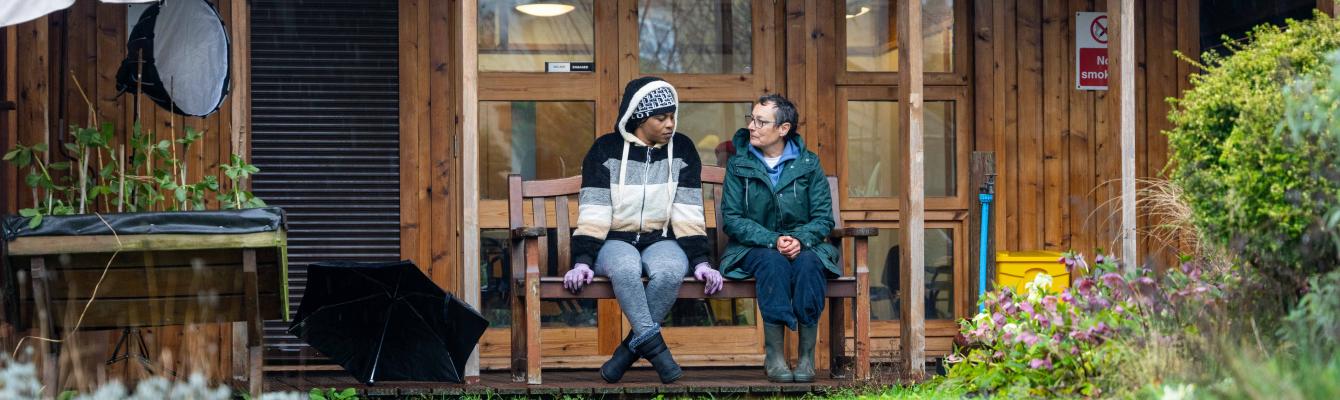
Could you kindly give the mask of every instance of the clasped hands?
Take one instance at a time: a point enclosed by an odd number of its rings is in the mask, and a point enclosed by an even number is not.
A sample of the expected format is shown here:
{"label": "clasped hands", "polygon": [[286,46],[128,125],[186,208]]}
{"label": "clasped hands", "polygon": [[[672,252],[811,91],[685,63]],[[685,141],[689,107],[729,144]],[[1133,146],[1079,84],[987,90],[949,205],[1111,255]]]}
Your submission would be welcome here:
{"label": "clasped hands", "polygon": [[776,244],[776,249],[789,260],[794,260],[800,252],[802,248],[801,242],[797,239],[791,236],[784,235],[778,237]]}

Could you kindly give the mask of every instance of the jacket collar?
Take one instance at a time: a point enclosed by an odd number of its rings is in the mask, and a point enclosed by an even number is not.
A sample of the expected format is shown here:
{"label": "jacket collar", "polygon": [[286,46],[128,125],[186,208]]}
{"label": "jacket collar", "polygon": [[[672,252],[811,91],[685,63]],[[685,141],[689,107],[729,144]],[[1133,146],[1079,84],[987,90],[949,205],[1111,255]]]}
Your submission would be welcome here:
{"label": "jacket collar", "polygon": [[[731,173],[746,178],[755,178],[765,181],[765,184],[770,184],[770,180],[766,174],[766,168],[762,161],[750,153],[749,134],[748,129],[742,129],[737,130],[732,140],[737,151],[735,155],[730,158],[729,163]],[[802,137],[796,136],[788,147],[793,146],[798,154],[790,164],[786,165],[781,177],[773,189],[779,190],[794,181],[797,177],[807,175],[819,165],[817,155],[807,149]]]}

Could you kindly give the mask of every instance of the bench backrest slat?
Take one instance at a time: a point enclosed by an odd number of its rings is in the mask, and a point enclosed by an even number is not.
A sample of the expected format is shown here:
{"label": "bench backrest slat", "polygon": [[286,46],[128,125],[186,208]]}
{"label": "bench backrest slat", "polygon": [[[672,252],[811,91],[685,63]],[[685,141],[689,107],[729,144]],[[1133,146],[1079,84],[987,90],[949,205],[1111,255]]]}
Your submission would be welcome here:
{"label": "bench backrest slat", "polygon": [[[558,276],[562,276],[571,266],[570,242],[573,225],[572,217],[572,196],[580,194],[581,175],[557,179],[525,181],[518,174],[509,176],[508,220],[510,228],[518,228],[527,226],[553,228],[552,243],[549,236],[539,241],[539,261],[541,276],[552,276],[548,271],[556,271]],[[713,212],[714,218],[708,220],[708,228],[715,231],[713,235],[715,240],[713,260],[719,260],[729,240],[724,230],[720,228],[723,221],[722,209],[718,206],[722,196],[725,169],[717,166],[703,166],[701,174],[704,208]],[[836,178],[831,176],[826,179],[831,192],[835,229],[843,226],[838,204],[839,190]],[[555,268],[551,268],[548,245],[555,245]],[[531,202],[532,221],[525,221],[526,202]],[[548,221],[547,205],[552,201],[554,221]]]}

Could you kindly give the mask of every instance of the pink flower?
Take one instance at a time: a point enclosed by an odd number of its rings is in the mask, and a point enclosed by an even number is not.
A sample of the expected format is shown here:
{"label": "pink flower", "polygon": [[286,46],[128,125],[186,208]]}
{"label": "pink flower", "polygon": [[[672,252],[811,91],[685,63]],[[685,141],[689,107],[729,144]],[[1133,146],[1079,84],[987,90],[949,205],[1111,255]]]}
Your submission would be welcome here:
{"label": "pink flower", "polygon": [[998,360],[1003,359],[1005,355],[1002,351],[997,351],[992,354],[993,359]]}
{"label": "pink flower", "polygon": [[998,312],[995,312],[992,317],[992,321],[998,326],[1002,326],[1005,324],[1006,320],[1004,315]]}
{"label": "pink flower", "polygon": [[1095,285],[1095,281],[1093,279],[1085,277],[1086,278],[1082,278],[1076,282],[1076,288],[1081,295],[1087,296],[1093,289]]}
{"label": "pink flower", "polygon": [[1100,279],[1108,286],[1112,288],[1117,288],[1125,286],[1126,283],[1124,279],[1117,273],[1110,272],[1103,275]]}
{"label": "pink flower", "polygon": [[1021,309],[1027,314],[1025,315],[1032,316],[1035,312],[1035,310],[1030,302],[1020,302],[1018,304],[1020,309]]}
{"label": "pink flower", "polygon": [[1032,346],[1038,343],[1040,339],[1038,336],[1031,332],[1024,332],[1019,335],[1018,340],[1028,346]]}
{"label": "pink flower", "polygon": [[1095,258],[1095,263],[1099,263],[1100,264],[1104,262],[1106,260],[1105,259],[1104,255],[1100,254],[1098,254]]}
{"label": "pink flower", "polygon": [[1074,299],[1074,296],[1072,295],[1070,290],[1066,290],[1061,293],[1060,298],[1063,301],[1067,303],[1073,303]]}
{"label": "pink flower", "polygon": [[1058,300],[1056,296],[1048,295],[1042,299],[1042,303],[1046,311],[1055,313],[1057,310]]}
{"label": "pink flower", "polygon": [[1041,359],[1032,359],[1029,364],[1031,369],[1051,369],[1053,365],[1049,358],[1043,358]]}

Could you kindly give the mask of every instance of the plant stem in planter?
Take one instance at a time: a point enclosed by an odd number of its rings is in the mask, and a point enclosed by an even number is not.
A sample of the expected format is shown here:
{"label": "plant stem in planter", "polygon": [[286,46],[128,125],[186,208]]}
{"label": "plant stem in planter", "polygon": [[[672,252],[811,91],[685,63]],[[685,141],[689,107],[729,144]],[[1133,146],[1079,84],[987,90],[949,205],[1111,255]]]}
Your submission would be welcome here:
{"label": "plant stem in planter", "polygon": [[123,212],[125,203],[127,198],[126,194],[125,175],[125,145],[123,144],[119,146],[120,153],[119,172],[119,187],[117,207],[117,212]]}

